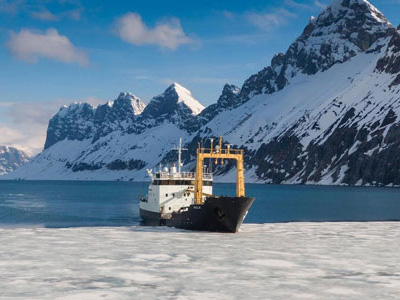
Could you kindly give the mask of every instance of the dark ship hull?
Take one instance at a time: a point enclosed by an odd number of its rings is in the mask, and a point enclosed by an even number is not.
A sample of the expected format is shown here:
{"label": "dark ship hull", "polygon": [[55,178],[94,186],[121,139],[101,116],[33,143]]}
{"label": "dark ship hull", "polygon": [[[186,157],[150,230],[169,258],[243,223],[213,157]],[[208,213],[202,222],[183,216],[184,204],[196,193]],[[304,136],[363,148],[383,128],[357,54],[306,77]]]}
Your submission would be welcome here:
{"label": "dark ship hull", "polygon": [[141,209],[140,214],[145,224],[152,226],[166,226],[189,230],[236,233],[239,229],[247,213],[255,199],[246,197],[207,197],[203,205],[192,205],[183,209],[179,212],[163,215]]}

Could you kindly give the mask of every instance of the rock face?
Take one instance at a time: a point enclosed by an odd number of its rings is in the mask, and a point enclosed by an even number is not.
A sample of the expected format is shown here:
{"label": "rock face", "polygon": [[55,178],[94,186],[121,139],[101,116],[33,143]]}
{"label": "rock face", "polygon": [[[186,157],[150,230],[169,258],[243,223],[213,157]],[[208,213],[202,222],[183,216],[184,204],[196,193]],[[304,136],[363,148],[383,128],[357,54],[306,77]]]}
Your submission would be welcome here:
{"label": "rock face", "polygon": [[69,106],[63,106],[58,113],[50,120],[47,132],[47,135],[44,148],[47,149],[56,143],[65,139],[82,141],[88,137],[93,137],[95,128],[94,127],[93,121],[95,110],[92,105],[85,103],[75,103]]}
{"label": "rock face", "polygon": [[11,172],[24,164],[28,161],[30,157],[24,152],[15,148],[6,146],[0,146],[0,176]]}
{"label": "rock face", "polygon": [[[265,68],[257,74],[253,75],[244,83],[240,95],[242,102],[247,101],[255,95],[273,93],[282,89],[299,73],[310,75],[329,69],[336,64],[345,62],[361,52],[374,51],[371,46],[379,40],[388,34],[388,30],[392,27],[384,15],[368,2],[361,0],[335,0],[327,9],[316,18],[312,18],[300,37],[291,45],[285,54],[281,53],[274,56],[271,62],[271,66]],[[377,43],[376,47],[381,46]]]}
{"label": "rock face", "polygon": [[82,141],[86,139],[92,139],[97,140],[101,137],[105,136],[115,130],[122,130],[134,124],[137,115],[141,115],[146,105],[137,97],[130,93],[120,93],[119,97],[115,100],[99,106],[96,108],[87,103],[75,103],[68,106],[63,106],[57,114],[50,120],[47,132],[47,136],[45,144],[45,150],[56,143],[65,139]]}
{"label": "rock face", "polygon": [[217,103],[211,105],[202,111],[200,115],[201,118],[204,118],[205,123],[211,120],[216,116],[223,111],[228,110],[237,106],[238,102],[238,97],[240,90],[240,88],[234,85],[226,84],[223,89],[222,93],[217,102]]}
{"label": "rock face", "polygon": [[[190,91],[175,82],[160,95],[153,98],[147,106],[137,97],[129,93],[121,93],[116,100],[96,107],[86,103],[77,103],[63,107],[49,122],[44,152],[40,153],[25,169],[12,174],[11,178],[21,178],[54,179],[132,179],[123,177],[133,174],[137,171],[143,172],[145,167],[161,160],[175,144],[178,136],[189,137],[191,133],[196,131],[202,126],[198,116],[204,108],[192,95]],[[38,171],[43,168],[43,164],[47,164],[45,170],[42,172]]]}
{"label": "rock face", "polygon": [[[400,186],[400,31],[392,26],[382,14],[366,0],[334,0],[331,5],[316,18],[312,18],[300,36],[285,52],[274,56],[270,65],[246,80],[241,88],[226,84],[218,101],[205,109],[187,90],[178,84],[173,84],[161,95],[153,98],[142,112],[136,111],[133,105],[121,100],[122,104],[107,104],[95,108],[87,104],[76,104],[64,108],[50,121],[45,151],[12,174],[9,178],[50,179],[144,180],[146,168],[154,168],[160,163],[168,163],[176,160],[176,153],[171,151],[179,137],[185,139],[188,150],[183,153],[184,169],[193,170],[197,143],[207,144],[209,139],[223,136],[226,142],[244,149],[247,182],[319,184],[375,185]],[[220,179],[230,181],[234,176],[234,165],[229,164],[216,170]]]}
{"label": "rock face", "polygon": [[390,87],[400,85],[400,74],[399,76],[400,70],[400,25],[395,32],[394,30],[391,38],[384,56],[378,61],[377,66],[377,70],[381,72],[385,72],[391,74],[395,74],[397,75],[395,79],[391,84]]}
{"label": "rock face", "polygon": [[190,91],[177,83],[174,83],[164,91],[164,93],[153,98],[143,112],[140,120],[148,126],[150,124],[153,126],[160,124],[166,121],[170,122],[176,125],[181,129],[194,132],[199,128],[197,119],[197,115],[201,113],[204,109],[204,106],[197,100],[193,97]]}

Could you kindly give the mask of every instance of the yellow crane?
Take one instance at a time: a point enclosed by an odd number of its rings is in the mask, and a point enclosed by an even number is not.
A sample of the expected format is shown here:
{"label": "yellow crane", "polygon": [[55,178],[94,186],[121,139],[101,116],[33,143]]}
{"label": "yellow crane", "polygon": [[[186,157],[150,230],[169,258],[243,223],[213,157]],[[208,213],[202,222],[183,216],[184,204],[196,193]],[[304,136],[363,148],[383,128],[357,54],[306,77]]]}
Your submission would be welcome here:
{"label": "yellow crane", "polygon": [[203,167],[205,159],[214,159],[217,164],[219,159],[222,165],[224,159],[229,159],[236,160],[237,165],[236,192],[236,197],[245,197],[244,172],[244,150],[238,149],[230,149],[229,145],[224,150],[222,143],[222,137],[219,137],[219,144],[214,150],[213,145],[213,140],[211,140],[211,144],[210,148],[203,148],[199,147],[197,150],[196,171],[195,184],[195,205],[203,205]]}

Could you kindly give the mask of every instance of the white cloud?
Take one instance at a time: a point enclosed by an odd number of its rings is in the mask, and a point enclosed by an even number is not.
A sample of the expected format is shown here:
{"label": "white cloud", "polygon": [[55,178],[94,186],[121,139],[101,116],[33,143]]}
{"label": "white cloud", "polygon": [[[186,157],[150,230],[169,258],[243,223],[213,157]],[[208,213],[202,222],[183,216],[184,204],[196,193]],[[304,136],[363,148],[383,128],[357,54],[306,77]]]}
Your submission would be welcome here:
{"label": "white cloud", "polygon": [[288,19],[297,16],[287,10],[282,8],[272,13],[256,13],[252,12],[246,13],[245,17],[250,24],[260,29],[265,30],[269,30],[275,27],[277,27],[288,24]]}
{"label": "white cloud", "polygon": [[[40,101],[34,102],[0,102],[0,145],[5,145],[12,146],[25,151],[31,154],[36,154],[42,150],[44,145],[48,123],[51,118],[57,113],[61,106],[66,104],[74,102],[66,99],[49,102]],[[94,105],[106,103],[106,100],[90,97],[84,100]]]}
{"label": "white cloud", "polygon": [[81,65],[88,65],[88,58],[85,52],[77,48],[71,43],[67,37],[59,34],[56,29],[52,28],[43,33],[27,29],[23,29],[18,33],[11,32],[11,37],[7,44],[8,47],[13,55],[18,58],[30,62],[36,62],[40,57],[48,58],[68,63],[77,63]]}
{"label": "white cloud", "polygon": [[303,3],[297,2],[293,0],[285,0],[284,2],[287,6],[299,9],[303,9],[308,10],[313,9],[313,5],[307,3]]}
{"label": "white cloud", "polygon": [[38,19],[44,21],[58,21],[59,19],[59,17],[55,15],[51,12],[49,10],[42,8],[44,9],[42,9],[38,11],[33,11],[31,14],[32,17],[36,19]]}
{"label": "white cloud", "polygon": [[43,147],[46,135],[47,124],[52,115],[57,112],[61,104],[60,102],[55,103],[39,102],[31,102],[25,103],[19,102],[11,104],[8,102],[6,108],[2,114],[0,114],[0,138],[0,145],[5,145],[12,146],[25,151],[31,154],[37,154]]}
{"label": "white cloud", "polygon": [[[5,13],[10,15],[25,14],[30,16],[35,19],[45,21],[58,21],[63,18],[66,18],[74,20],[79,20],[84,9],[82,5],[79,0],[73,1],[65,0],[43,0],[39,1],[35,0],[0,0],[0,13]],[[53,8],[57,8],[58,13],[54,13],[45,7],[50,5]]]}
{"label": "white cloud", "polygon": [[56,14],[53,13],[47,9],[43,7],[38,10],[33,11],[29,14],[34,18],[43,21],[59,21],[62,19],[66,18],[71,19],[76,21],[80,20],[83,10],[83,8],[78,8],[64,11],[60,13]]}
{"label": "white cloud", "polygon": [[14,105],[14,103],[12,102],[0,102],[0,108],[10,107]]}
{"label": "white cloud", "polygon": [[315,0],[317,1],[314,1],[315,6],[322,9],[326,9],[328,5],[328,4],[320,2],[321,1]]}
{"label": "white cloud", "polygon": [[81,19],[82,11],[83,13],[83,8],[79,8],[75,9],[69,10],[63,13],[62,16],[64,16],[68,17],[73,20],[77,21]]}
{"label": "white cloud", "polygon": [[128,13],[117,20],[115,28],[116,34],[123,40],[127,42],[138,46],[145,45],[155,45],[173,50],[177,49],[181,45],[192,43],[192,41],[184,32],[178,18],[174,18],[160,22],[153,28],[149,28],[144,24],[140,15],[135,13]]}
{"label": "white cloud", "polygon": [[24,151],[31,155],[34,155],[40,152],[43,148],[44,141],[45,139],[45,135],[38,135],[37,132],[38,128],[36,126],[35,129],[29,128],[25,131],[20,130],[9,127],[8,124],[0,123],[0,145],[7,145]]}

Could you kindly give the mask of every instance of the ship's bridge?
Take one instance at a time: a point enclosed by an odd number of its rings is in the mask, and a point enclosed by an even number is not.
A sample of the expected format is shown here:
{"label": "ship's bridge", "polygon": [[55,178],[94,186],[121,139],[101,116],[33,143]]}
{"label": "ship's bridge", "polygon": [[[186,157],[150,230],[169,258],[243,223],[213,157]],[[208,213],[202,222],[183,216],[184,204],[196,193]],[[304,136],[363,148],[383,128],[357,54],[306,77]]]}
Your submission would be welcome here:
{"label": "ship's bridge", "polygon": [[[195,182],[195,172],[178,172],[174,166],[171,169],[166,168],[162,171],[157,172],[151,175],[153,185],[183,185],[194,186]],[[203,180],[205,185],[211,186],[213,181],[213,173],[203,172]]]}
{"label": "ship's bridge", "polygon": [[[181,211],[184,209],[195,203],[195,192],[196,174],[193,172],[185,172],[181,170],[182,165],[181,152],[188,149],[182,149],[182,138],[179,142],[179,147],[174,149],[178,151],[178,163],[170,166],[164,166],[160,165],[157,171],[153,173],[154,172],[148,168],[147,172],[152,181],[149,187],[147,197],[141,197],[140,202],[140,207],[142,211],[164,215]],[[202,196],[204,201],[206,196],[212,195],[213,174],[208,171],[206,166],[203,165],[202,174]]]}

